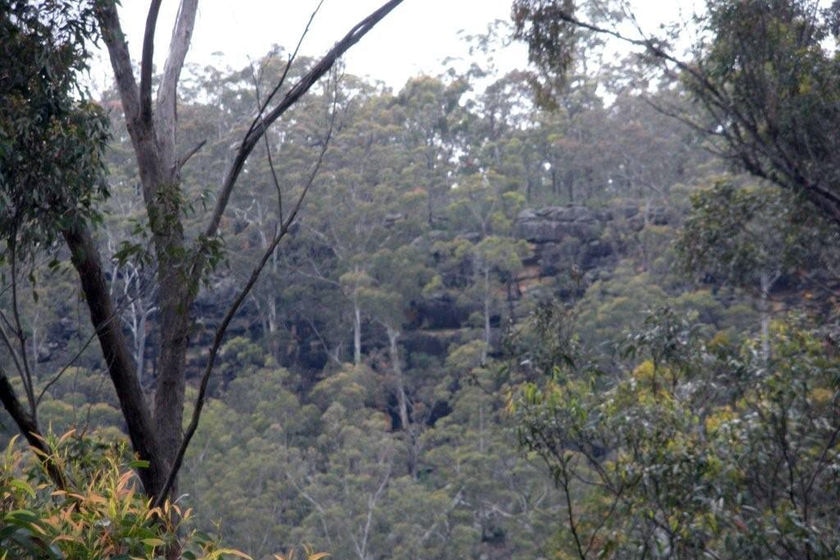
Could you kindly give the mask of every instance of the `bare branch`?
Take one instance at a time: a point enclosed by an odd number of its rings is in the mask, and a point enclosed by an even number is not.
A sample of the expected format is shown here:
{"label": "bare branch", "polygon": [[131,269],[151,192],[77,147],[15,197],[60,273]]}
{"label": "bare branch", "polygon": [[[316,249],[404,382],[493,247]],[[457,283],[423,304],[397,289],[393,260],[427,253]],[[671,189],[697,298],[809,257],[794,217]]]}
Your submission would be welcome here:
{"label": "bare branch", "polygon": [[333,118],[320,154],[292,211],[286,220],[281,220],[277,231],[252,271],[250,277],[230,306],[215,332],[213,343],[209,351],[208,360],[203,373],[191,419],[182,439],[180,447],[171,467],[165,483],[155,498],[154,504],[157,508],[162,505],[174,484],[182,464],[188,446],[198,427],[201,414],[205,403],[208,384],[220,349],[229,325],[252,290],[269,260],[295,220],[305,198],[319,171],[330,143],[334,122],[335,111],[332,111]]}
{"label": "bare branch", "polygon": [[[25,357],[20,357],[16,348],[3,325],[0,325],[0,336],[9,353],[16,370],[23,378],[23,361]],[[4,313],[0,310],[0,317],[5,324],[9,326],[9,322]]]}
{"label": "bare branch", "polygon": [[87,339],[67,362],[62,367],[40,390],[36,399],[36,406],[40,404],[48,390],[68,371],[73,364],[77,362],[82,355],[92,343],[96,337],[95,333],[90,335],[89,335]]}
{"label": "bare branch", "polygon": [[291,107],[325,74],[342,55],[354,45],[390,12],[404,0],[390,0],[353,27],[326,55],[289,90],[276,106],[263,117],[257,118],[242,141],[222,184],[215,209],[205,231],[207,238],[215,235],[224,212],[226,208],[233,188],[247,160],[254,148],[270,126]]}
{"label": "bare branch", "polygon": [[151,88],[153,67],[154,47],[154,38],[157,20],[162,0],[152,0],[149,9],[145,26],[143,43],[141,64],[140,99],[140,117],[143,122],[150,123],[152,118]]}
{"label": "bare branch", "polygon": [[704,131],[720,138],[733,149],[733,153],[723,154],[737,163],[750,173],[790,189],[801,192],[830,219],[836,223],[840,223],[840,196],[816,181],[808,177],[797,162],[797,156],[781,145],[778,137],[767,137],[756,117],[757,113],[772,124],[772,117],[764,113],[760,105],[742,106],[750,100],[735,100],[722,85],[713,83],[700,65],[691,64],[677,58],[666,50],[657,40],[644,37],[640,39],[629,37],[614,29],[608,29],[580,19],[568,11],[560,10],[557,14],[560,20],[577,27],[615,38],[627,44],[642,48],[650,56],[673,65],[687,76],[698,91],[697,97],[705,110],[720,126],[720,130]]}
{"label": "bare branch", "polygon": [[173,29],[168,53],[161,82],[158,91],[156,111],[158,111],[157,130],[161,142],[170,143],[174,150],[175,140],[175,128],[177,97],[177,86],[186,55],[189,49],[191,38],[194,28],[198,0],[181,0]]}
{"label": "bare branch", "polygon": [[252,122],[246,136],[251,133],[260,121],[265,112],[273,101],[284,84],[289,71],[294,61],[296,60],[304,39],[308,35],[311,25],[322,6],[324,0],[321,0],[313,11],[305,27],[298,40],[296,47],[289,57],[283,72],[271,92],[263,103],[260,103],[258,98],[259,109],[258,114]]}
{"label": "bare branch", "polygon": [[67,489],[67,483],[63,472],[53,459],[53,453],[43,436],[34,417],[28,414],[17,397],[2,366],[0,366],[0,401],[14,421],[29,444],[36,452],[40,460],[47,470],[49,476],[58,489],[63,490]]}
{"label": "bare branch", "polygon": [[[16,357],[15,361],[18,366],[18,370],[28,402],[33,423],[37,426],[37,408],[34,393],[34,385],[32,373],[26,350],[26,338],[23,330],[20,311],[17,279],[18,273],[18,263],[16,243],[12,241],[9,245],[9,261],[12,280],[11,287],[11,309],[13,322],[11,326],[19,348],[17,353],[12,355]],[[9,349],[13,348],[10,341],[8,341]]]}
{"label": "bare branch", "polygon": [[194,155],[206,144],[207,140],[202,140],[194,147],[179,159],[177,165],[179,169],[183,167],[192,156]]}
{"label": "bare branch", "polygon": [[656,40],[647,38],[639,39],[627,36],[616,30],[603,27],[584,21],[565,11],[561,10],[557,14],[562,21],[577,27],[612,37],[626,43],[643,49],[650,55],[661,60],[672,63],[678,68],[688,73],[712,93],[719,95],[718,89],[696,68],[670,54]]}
{"label": "bare branch", "polygon": [[[283,200],[282,191],[273,158],[270,143],[267,135],[263,135],[263,139],[268,163],[273,183],[277,194],[278,215],[282,222],[283,217]],[[259,75],[256,71],[252,71],[252,76],[260,115],[265,111],[272,96],[276,93],[283,82],[295,57],[294,53],[290,58],[278,83],[264,104],[261,100],[261,96],[259,80]]]}
{"label": "bare branch", "polygon": [[120,23],[115,0],[103,0],[96,3],[96,13],[103,38],[109,52],[109,56],[127,121],[131,122],[139,116],[140,108],[139,90],[134,75],[128,46]]}

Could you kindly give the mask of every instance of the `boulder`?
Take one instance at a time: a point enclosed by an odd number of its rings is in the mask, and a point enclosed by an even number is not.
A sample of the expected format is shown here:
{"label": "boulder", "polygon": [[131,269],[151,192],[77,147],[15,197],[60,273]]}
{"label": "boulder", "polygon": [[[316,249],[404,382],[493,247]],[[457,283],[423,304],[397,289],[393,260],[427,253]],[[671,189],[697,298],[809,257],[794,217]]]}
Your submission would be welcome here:
{"label": "boulder", "polygon": [[[601,212],[582,206],[556,206],[536,209],[525,209],[519,215],[516,222],[517,236],[530,242],[533,248],[533,254],[528,257],[528,263],[536,263],[541,277],[561,276],[569,273],[573,268],[588,272],[604,265],[606,260],[614,257],[614,250],[611,244],[602,239],[606,224],[612,217],[608,212]],[[628,207],[623,215],[632,215]]]}
{"label": "boulder", "polygon": [[548,207],[537,209],[528,209],[521,211],[516,220],[516,231],[518,237],[534,243],[558,243],[570,237],[586,242],[600,238],[605,223],[609,217],[584,206],[565,206],[561,207]]}

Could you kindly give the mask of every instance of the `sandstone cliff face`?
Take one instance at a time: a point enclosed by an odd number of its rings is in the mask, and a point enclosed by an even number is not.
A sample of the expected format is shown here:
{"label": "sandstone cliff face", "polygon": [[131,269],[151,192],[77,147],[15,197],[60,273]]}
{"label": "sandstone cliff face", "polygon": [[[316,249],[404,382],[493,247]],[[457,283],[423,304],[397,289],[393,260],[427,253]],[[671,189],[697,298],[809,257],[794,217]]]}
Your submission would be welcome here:
{"label": "sandstone cliff face", "polygon": [[[514,236],[529,243],[532,252],[523,259],[523,270],[495,295],[499,309],[490,318],[496,339],[502,331],[503,317],[516,318],[528,314],[528,300],[547,298],[572,299],[581,295],[589,283],[600,275],[609,273],[621,256],[622,248],[615,244],[609,228],[641,229],[645,222],[657,223],[662,220],[661,213],[647,212],[634,205],[610,210],[597,210],[581,206],[548,207],[522,210],[515,222]],[[440,272],[445,276],[441,290],[410,302],[400,342],[406,350],[444,358],[450,347],[475,338],[479,328],[474,317],[482,311],[479,302],[462,297],[463,287],[470,284],[473,274],[471,262],[466,258],[463,263]],[[206,359],[207,348],[228,304],[236,294],[236,280],[223,272],[200,291],[192,311],[196,321],[191,337],[196,349],[188,357],[190,378],[198,375]],[[309,322],[302,319],[286,326],[273,346],[280,348],[295,347],[295,353],[277,351],[277,359],[282,365],[317,372],[327,363],[329,356]],[[38,359],[46,370],[67,361],[74,346],[69,342],[84,336],[74,330],[73,323],[66,319],[51,325],[38,350]],[[228,330],[227,340],[237,337],[258,340],[265,335],[257,307],[250,300],[237,315]],[[149,321],[146,342],[146,365],[152,364],[156,349],[157,327],[153,316]],[[385,343],[377,324],[365,325],[367,348]],[[103,367],[97,355],[78,364],[93,368]],[[432,232],[417,241],[431,247],[438,238]],[[481,236],[465,234],[466,239],[477,243]],[[154,372],[146,371],[148,378],[153,383]]]}
{"label": "sandstone cliff face", "polygon": [[538,265],[540,277],[551,277],[573,268],[583,272],[610,265],[616,256],[615,251],[609,242],[604,240],[604,232],[612,217],[610,213],[596,210],[581,206],[566,206],[524,210],[519,214],[516,224],[516,236],[533,244],[534,249],[533,264]]}
{"label": "sandstone cliff face", "polygon": [[603,231],[605,222],[609,220],[609,215],[581,206],[564,206],[562,207],[548,207],[536,209],[526,209],[519,213],[516,223],[516,233],[518,237],[536,243],[553,243],[560,242],[569,237],[574,237],[584,241],[589,241],[599,238]]}

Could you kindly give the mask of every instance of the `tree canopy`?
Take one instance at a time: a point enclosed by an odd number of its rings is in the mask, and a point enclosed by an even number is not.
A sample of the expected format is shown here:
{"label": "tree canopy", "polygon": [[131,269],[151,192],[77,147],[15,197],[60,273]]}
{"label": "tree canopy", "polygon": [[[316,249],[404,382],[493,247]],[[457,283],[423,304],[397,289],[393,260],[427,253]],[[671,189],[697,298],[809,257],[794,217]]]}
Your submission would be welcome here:
{"label": "tree canopy", "polygon": [[[757,3],[710,2],[697,30],[705,41],[678,59],[665,35],[634,38],[605,5],[522,1],[513,6],[519,35],[543,43],[543,65],[494,76],[487,56],[506,29],[498,23],[483,37],[470,37],[469,69],[445,62],[438,75],[415,76],[398,89],[344,72],[332,62],[398,2],[389,2],[351,30],[325,58],[311,58],[278,45],[241,69],[183,63],[196,3],[184,2],[168,62],[156,76],[149,41],[137,68],[129,63],[115,3],[8,2],[2,47],[20,54],[0,67],[21,80],[2,84],[0,322],[0,440],[9,445],[0,478],[0,556],[269,557],[304,542],[337,558],[637,558],[681,557],[831,558],[836,552],[837,409],[837,220],[799,187],[746,168],[730,141],[743,125],[704,103],[703,96],[720,89],[718,101],[757,125],[762,163],[784,152],[818,181],[828,181],[827,133],[807,130],[832,115],[808,94],[810,79],[787,59],[808,61],[827,80],[820,58],[834,56],[830,33],[806,49],[807,20],[830,31],[830,14],[788,2],[791,12],[763,13]],[[107,46],[117,80],[94,101],[75,83],[92,39]],[[632,40],[645,60],[594,58],[607,31]],[[750,8],[756,28],[727,19]],[[147,32],[153,32],[159,3],[152,2]],[[765,95],[757,101],[748,92],[759,83]],[[223,549],[209,532],[242,551]],[[61,58],[65,42],[76,54]]]}
{"label": "tree canopy", "polygon": [[528,42],[531,61],[536,65],[545,85],[560,83],[586,54],[585,37],[600,36],[616,38],[636,48],[645,63],[663,67],[668,77],[676,76],[704,111],[699,116],[681,115],[709,137],[712,147],[739,168],[784,187],[815,206],[835,222],[840,221],[836,135],[831,132],[838,121],[838,71],[835,62],[837,54],[837,4],[825,8],[817,0],[793,0],[736,2],[709,0],[695,22],[699,40],[682,56],[677,36],[639,28],[636,35],[627,34],[621,24],[635,21],[631,11],[617,3],[593,4],[588,12],[564,1],[537,2],[515,1],[513,14],[518,36]]}

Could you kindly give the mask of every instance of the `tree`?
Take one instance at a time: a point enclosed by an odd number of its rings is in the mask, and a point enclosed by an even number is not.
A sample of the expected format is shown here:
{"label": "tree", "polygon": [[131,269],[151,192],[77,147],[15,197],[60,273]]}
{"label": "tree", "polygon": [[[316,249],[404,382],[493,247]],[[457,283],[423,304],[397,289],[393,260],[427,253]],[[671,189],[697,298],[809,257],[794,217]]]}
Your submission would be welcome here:
{"label": "tree", "polygon": [[403,330],[403,324],[407,322],[406,312],[411,302],[419,298],[423,288],[430,282],[433,275],[432,271],[425,265],[422,252],[412,245],[405,245],[395,250],[382,249],[373,255],[371,269],[373,284],[365,287],[359,291],[359,297],[363,306],[372,317],[377,322],[385,329],[388,342],[388,363],[397,404],[397,412],[400,430],[405,434],[405,443],[408,450],[408,462],[409,472],[412,477],[417,475],[418,438],[422,423],[410,415],[414,405],[411,399],[398,342]]}
{"label": "tree", "polygon": [[[288,201],[299,192],[306,179],[312,161],[317,160],[325,141],[325,132],[334,124],[335,133],[329,136],[330,149],[321,163],[321,174],[311,189],[319,191],[318,199],[308,201],[308,219],[331,193],[323,178],[329,174],[344,124],[344,118],[355,79],[336,70],[297,104],[293,118],[274,126],[266,135],[247,168],[249,188],[232,193],[229,214],[234,229],[226,244],[238,250],[228,252],[226,269],[215,275],[219,282],[235,286],[247,280],[251,263],[267,249],[273,238],[276,224],[288,209],[277,198],[278,184]],[[327,293],[328,283],[318,282],[317,274],[307,269],[307,252],[314,250],[305,230],[307,221],[299,220],[291,237],[274,251],[249,297],[248,304],[258,310],[267,350],[285,364],[300,360],[300,325],[306,325],[317,333],[325,350],[334,356],[329,330],[311,320],[315,314],[301,311],[328,308],[335,297]],[[252,67],[226,74],[210,73],[214,82],[201,86],[217,93],[223,106],[219,111],[199,95],[192,102],[193,113],[187,126],[200,131],[206,127],[206,114],[220,112],[218,118],[233,122],[247,121],[262,97],[283,74],[287,80],[301,77],[312,64],[311,59],[299,57],[291,68],[287,68],[286,53],[277,46]],[[228,132],[220,138],[210,153],[199,154],[203,166],[213,169],[225,160],[230,137]],[[196,169],[187,179],[194,190],[209,183],[215,175]],[[274,157],[274,153],[283,153],[283,158]]]}
{"label": "tree", "polygon": [[[718,151],[734,165],[758,177],[765,178],[809,202],[835,222],[840,222],[840,194],[837,190],[840,165],[837,135],[830,133],[840,121],[837,99],[840,94],[840,72],[836,66],[838,4],[824,10],[816,0],[733,1],[707,0],[705,13],[698,17],[698,40],[688,57],[680,58],[672,44],[674,33],[659,36],[644,32],[626,9],[598,10],[589,21],[575,11],[574,3],[563,0],[544,2],[516,0],[513,7],[517,36],[528,42],[531,61],[538,65],[544,83],[555,84],[574,67],[579,35],[594,33],[615,38],[638,49],[643,61],[664,67],[666,77],[677,75],[703,111],[700,119],[680,112],[676,113],[706,135]],[[620,24],[629,21],[639,34],[627,36]]]}
{"label": "tree", "polygon": [[410,163],[403,172],[405,181],[426,188],[427,218],[429,226],[435,226],[440,214],[440,201],[451,186],[451,172],[452,162],[463,147],[464,124],[469,118],[460,103],[463,95],[468,91],[468,83],[460,78],[447,83],[438,78],[419,77],[408,81],[397,97],[402,130],[400,136],[409,151]]}
{"label": "tree", "polygon": [[[197,11],[197,0],[183,0],[178,11],[164,68],[153,99],[153,70],[154,38],[161,1],[152,1],[146,22],[138,83],[115,2],[107,1],[81,4],[58,2],[45,11],[24,2],[3,3],[3,34],[18,40],[4,42],[4,63],[12,66],[3,74],[22,78],[10,82],[10,108],[19,111],[4,119],[2,157],[44,166],[9,179],[9,170],[16,169],[3,162],[3,197],[29,193],[36,197],[4,206],[21,210],[13,220],[38,220],[52,237],[60,234],[70,253],[111,380],[116,392],[134,451],[147,466],[137,471],[145,493],[160,504],[170,495],[186,448],[197,426],[209,376],[227,324],[254,283],[262,266],[288,231],[299,209],[301,198],[286,205],[287,213],[279,219],[274,237],[216,333],[190,425],[182,432],[185,397],[185,361],[191,326],[190,309],[205,275],[221,258],[222,233],[220,225],[233,190],[251,154],[271,124],[284,115],[341,56],[402,1],[390,0],[356,25],[331,50],[288,88],[283,80],[285,73],[266,95],[219,182],[214,207],[197,235],[187,230],[184,214],[186,200],[181,174],[201,144],[185,147],[178,145],[177,90]],[[93,235],[91,218],[96,216],[97,198],[102,194],[98,174],[104,128],[92,106],[85,112],[74,111],[70,91],[76,71],[85,64],[84,41],[101,36],[107,48],[138,169],[156,271],[160,332],[156,367],[157,379],[151,404],[146,400],[132,356],[120,324],[103,267],[104,260]],[[13,146],[10,128],[21,122],[14,117],[39,111],[62,116],[71,126],[58,130],[66,136],[63,143],[46,142],[20,135],[22,146]],[[40,432],[33,418],[18,413],[22,408],[4,374],[0,395],[23,433],[37,440]],[[32,152],[45,146],[58,149],[54,158]],[[45,45],[46,64],[36,57],[38,45]],[[60,150],[72,140],[75,150]],[[40,181],[42,173],[59,180]],[[13,237],[13,246],[22,245]]]}
{"label": "tree", "polygon": [[325,280],[339,286],[351,306],[353,341],[353,362],[358,365],[362,359],[362,329],[368,310],[364,308],[362,292],[376,280],[372,278],[373,256],[377,251],[395,248],[416,236],[423,226],[422,205],[427,195],[404,177],[405,169],[412,167],[407,158],[409,151],[401,140],[404,119],[391,93],[377,95],[368,88],[359,88],[348,100],[346,109],[342,114],[342,130],[335,136],[334,145],[338,148],[327,162],[324,177],[325,195],[314,203],[307,220],[302,223],[318,244],[335,256],[337,277],[330,278],[323,272],[317,273]]}
{"label": "tree", "polygon": [[[12,443],[4,452],[4,459],[0,466],[0,489],[5,499],[0,513],[0,548],[3,558],[86,558],[127,557],[149,559],[161,558],[155,551],[162,544],[175,538],[180,532],[184,543],[185,556],[210,559],[228,555],[246,557],[237,551],[220,548],[213,539],[193,531],[159,523],[149,503],[132,483],[130,454],[124,444],[109,444],[69,434],[49,444],[56,451],[55,462],[63,464],[75,480],[74,486],[82,489],[68,497],[65,491],[44,492],[43,479],[46,473],[28,463],[23,453]],[[182,524],[190,515],[189,511],[172,517]],[[176,505],[166,506],[178,510]]]}
{"label": "tree", "polygon": [[96,35],[94,14],[90,6],[67,2],[55,2],[41,10],[27,2],[5,1],[0,4],[0,38],[3,50],[0,72],[3,76],[0,95],[3,111],[0,121],[0,230],[3,242],[0,263],[8,266],[11,279],[11,318],[3,312],[4,324],[0,331],[5,348],[11,355],[26,398],[26,406],[17,397],[4,366],[0,366],[0,399],[26,439],[48,463],[48,470],[57,486],[63,488],[65,480],[57,465],[49,464],[52,454],[40,432],[37,414],[38,400],[25,331],[20,316],[18,295],[24,286],[21,271],[28,269],[28,278],[35,279],[35,264],[62,237],[76,241],[83,247],[85,240],[78,235],[83,223],[99,220],[97,205],[107,194],[104,179],[103,154],[107,137],[106,119],[100,109],[91,103],[77,101],[79,90],[76,74],[87,66],[87,39]]}
{"label": "tree", "polygon": [[542,457],[566,500],[564,558],[833,558],[838,546],[836,535],[828,527],[836,523],[836,481],[838,429],[836,355],[826,355],[822,344],[809,333],[790,323],[781,323],[773,333],[776,354],[765,362],[749,347],[742,350],[718,338],[705,342],[695,328],[663,308],[630,338],[627,349],[636,361],[634,367],[612,381],[569,360],[553,363],[542,380],[523,385],[510,406],[520,423],[520,439],[527,449]]}
{"label": "tree", "polygon": [[710,188],[696,191],[692,196],[692,210],[685,222],[677,240],[677,247],[684,269],[691,275],[710,275],[713,282],[721,284],[727,283],[744,288],[758,297],[761,316],[761,336],[764,356],[769,358],[770,296],[777,283],[796,269],[812,271],[818,269],[828,255],[821,245],[821,239],[826,230],[819,219],[809,218],[805,212],[797,212],[784,191],[768,183],[739,185],[734,180],[722,179]]}

